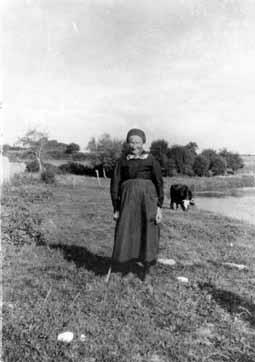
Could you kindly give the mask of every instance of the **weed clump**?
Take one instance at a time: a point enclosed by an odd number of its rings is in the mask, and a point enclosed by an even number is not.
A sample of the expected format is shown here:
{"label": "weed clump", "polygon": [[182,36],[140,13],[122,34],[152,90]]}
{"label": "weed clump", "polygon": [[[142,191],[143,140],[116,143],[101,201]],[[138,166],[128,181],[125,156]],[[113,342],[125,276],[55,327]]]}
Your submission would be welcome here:
{"label": "weed clump", "polygon": [[40,226],[42,221],[38,215],[32,214],[30,209],[27,205],[21,202],[15,207],[9,210],[8,219],[3,222],[3,239],[6,239],[13,244],[17,246],[22,246],[26,244],[33,244],[35,243],[39,245],[44,244],[44,238]]}
{"label": "weed clump", "polygon": [[50,168],[47,169],[41,173],[41,180],[47,184],[54,184],[56,181],[56,175],[54,170]]}
{"label": "weed clump", "polygon": [[27,163],[26,166],[26,171],[29,172],[36,173],[34,172],[39,172],[40,167],[39,164],[38,160],[34,159],[36,160],[33,160]]}
{"label": "weed clump", "polygon": [[33,203],[43,202],[47,200],[52,196],[52,192],[48,188],[44,187],[40,184],[34,183],[32,179],[31,183],[24,177],[22,185],[21,179],[15,179],[15,183],[4,189],[4,192],[2,200],[3,211],[2,212],[2,240],[17,246],[22,246],[26,244],[30,245],[33,244],[40,245],[45,244],[45,239],[42,227],[42,218],[39,213],[33,209]]}
{"label": "weed clump", "polygon": [[64,174],[67,173],[78,175],[95,176],[95,172],[93,168],[86,166],[82,165],[84,164],[73,162],[69,162],[69,163],[59,166],[60,169]]}

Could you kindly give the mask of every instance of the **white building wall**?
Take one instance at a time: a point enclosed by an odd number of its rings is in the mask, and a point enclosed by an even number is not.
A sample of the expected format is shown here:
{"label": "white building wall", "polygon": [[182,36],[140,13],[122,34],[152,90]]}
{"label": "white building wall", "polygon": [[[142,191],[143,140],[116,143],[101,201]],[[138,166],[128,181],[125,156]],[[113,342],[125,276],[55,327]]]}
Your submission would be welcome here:
{"label": "white building wall", "polygon": [[9,161],[8,157],[0,155],[0,183],[2,184],[6,182],[9,182],[14,175],[17,174],[24,172],[26,168],[26,164],[22,162],[21,163],[17,162],[11,162]]}

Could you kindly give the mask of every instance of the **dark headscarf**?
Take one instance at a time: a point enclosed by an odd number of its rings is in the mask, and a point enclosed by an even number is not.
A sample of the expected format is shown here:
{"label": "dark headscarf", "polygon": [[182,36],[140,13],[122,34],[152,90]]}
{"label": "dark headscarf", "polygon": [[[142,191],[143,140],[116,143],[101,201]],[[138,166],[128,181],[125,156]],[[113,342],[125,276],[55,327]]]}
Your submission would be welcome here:
{"label": "dark headscarf", "polygon": [[139,136],[143,141],[143,143],[146,143],[146,137],[144,131],[143,131],[140,129],[139,129],[133,128],[135,129],[131,129],[128,131],[126,140],[128,143],[129,138],[132,136]]}

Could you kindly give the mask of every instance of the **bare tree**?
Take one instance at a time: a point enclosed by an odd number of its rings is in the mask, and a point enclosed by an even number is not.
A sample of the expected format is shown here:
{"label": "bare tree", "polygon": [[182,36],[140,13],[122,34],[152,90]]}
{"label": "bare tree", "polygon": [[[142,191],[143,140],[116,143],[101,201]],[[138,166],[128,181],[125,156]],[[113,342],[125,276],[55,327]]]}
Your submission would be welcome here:
{"label": "bare tree", "polygon": [[33,154],[38,163],[39,167],[39,171],[41,174],[44,170],[42,159],[43,151],[44,147],[47,143],[48,141],[48,137],[47,133],[39,131],[36,129],[32,129],[27,131],[25,135],[23,137],[19,138],[16,144],[21,145]]}

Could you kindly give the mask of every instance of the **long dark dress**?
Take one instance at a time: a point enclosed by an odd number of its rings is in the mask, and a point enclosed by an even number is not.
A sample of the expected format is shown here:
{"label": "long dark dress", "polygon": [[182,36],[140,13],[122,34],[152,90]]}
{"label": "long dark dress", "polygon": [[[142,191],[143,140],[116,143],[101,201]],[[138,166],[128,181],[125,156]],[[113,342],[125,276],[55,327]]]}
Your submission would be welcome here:
{"label": "long dark dress", "polygon": [[150,262],[155,260],[157,256],[159,243],[159,225],[155,222],[157,207],[161,207],[164,199],[163,182],[160,165],[150,153],[146,159],[132,159],[122,158],[118,160],[111,181],[111,195],[114,211],[119,211],[120,215],[116,224],[113,253],[112,258],[114,262],[125,262],[135,260],[145,262]]}

